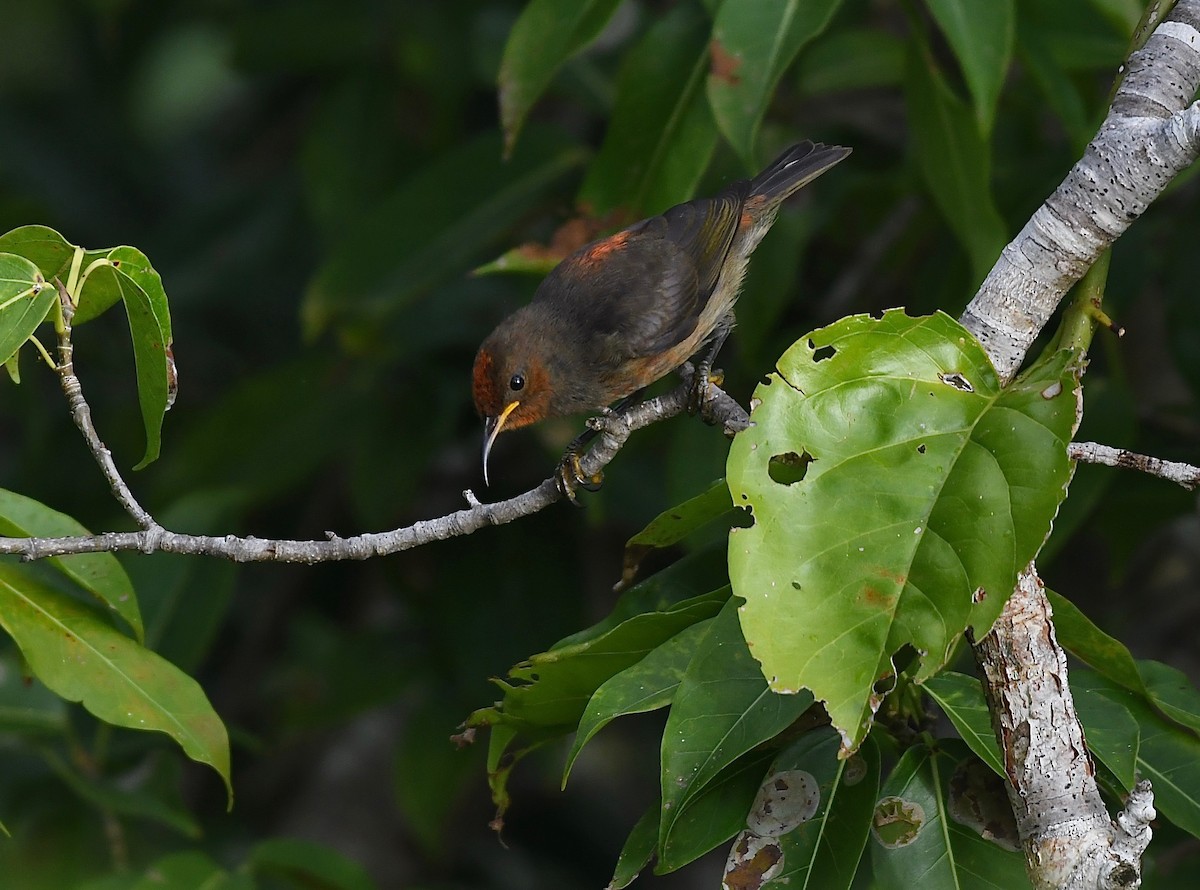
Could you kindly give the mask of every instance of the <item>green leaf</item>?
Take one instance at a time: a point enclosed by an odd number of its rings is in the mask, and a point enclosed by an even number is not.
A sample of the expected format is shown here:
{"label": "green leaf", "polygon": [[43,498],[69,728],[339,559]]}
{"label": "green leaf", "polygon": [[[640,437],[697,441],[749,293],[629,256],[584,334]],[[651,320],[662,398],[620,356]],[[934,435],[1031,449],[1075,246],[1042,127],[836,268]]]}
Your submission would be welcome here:
{"label": "green leaf", "polygon": [[15,254],[31,261],[39,268],[46,282],[53,282],[54,277],[60,277],[65,283],[67,270],[77,248],[71,244],[57,231],[41,225],[27,225],[9,231],[0,236],[0,252]]}
{"label": "green leaf", "polygon": [[1139,731],[1139,744],[1137,752],[1137,776],[1153,782],[1156,810],[1176,825],[1195,836],[1200,838],[1200,738],[1157,713],[1138,695],[1121,688],[1097,673],[1078,667],[1069,674],[1073,694],[1079,697],[1092,693],[1101,693],[1107,698],[1120,704],[1136,721]]}
{"label": "green leaf", "polygon": [[938,672],[965,626],[985,634],[1012,590],[1016,576],[1043,544],[1071,472],[1065,449],[1075,423],[1075,372],[1072,355],[1060,352],[1002,390],[981,346],[959,324],[943,314],[914,319],[895,309],[879,318],[852,316],[799,340],[779,359],[779,370],[756,388],[752,427],[733,441],[726,472],[735,503],[752,510],[753,526],[731,531],[728,562],[735,595],[745,598],[741,627],[773,690],[809,689],[824,702],[849,751],[865,737],[878,701],[874,683],[893,673],[891,656],[907,644],[921,654],[917,683]]}
{"label": "green leaf", "polygon": [[971,750],[1001,778],[1006,776],[1001,753],[998,746],[982,687],[977,678],[951,671],[944,671],[924,682],[923,687],[937,703]]}
{"label": "green leaf", "polygon": [[313,890],[373,890],[377,885],[359,864],[328,847],[296,838],[273,838],[257,843],[248,859],[256,874],[281,875],[290,878],[296,885]]}
{"label": "green leaf", "polygon": [[1140,694],[1147,693],[1136,663],[1128,649],[1121,642],[1107,634],[1098,627],[1073,603],[1053,590],[1047,589],[1046,593],[1053,612],[1053,620],[1059,642],[1069,652],[1118,685]]}
{"label": "green leaf", "polygon": [[726,555],[724,546],[713,546],[689,554],[625,591],[617,601],[609,615],[589,628],[574,633],[554,644],[551,651],[596,639],[630,617],[649,612],[663,612],[684,601],[700,595],[707,595],[712,589],[712,585],[726,583]]}
{"label": "green leaf", "polygon": [[616,84],[616,96],[603,144],[589,167],[579,195],[580,203],[598,215],[622,208],[633,219],[655,215],[674,205],[690,199],[716,148],[717,131],[704,89],[709,57],[709,23],[705,15],[693,5],[681,4],[654,25],[626,56]]}
{"label": "green leaf", "polygon": [[498,80],[501,125],[503,130],[505,155],[511,154],[517,138],[527,115],[564,63],[598,36],[619,4],[621,0],[529,0],[509,34],[499,69]]}
{"label": "green leaf", "polygon": [[627,541],[625,549],[621,586],[625,586],[634,578],[643,559],[652,550],[674,546],[704,526],[722,517],[732,514],[734,510],[727,485],[723,479],[714,483],[707,491],[661,513],[642,530]]}
{"label": "green leaf", "polygon": [[1007,228],[995,206],[990,183],[991,160],[989,147],[981,136],[971,113],[951,90],[924,47],[912,47],[909,54],[906,76],[906,94],[917,162],[931,195],[970,257],[975,282],[983,280],[1007,240]]}
{"label": "green leaf", "polygon": [[783,695],[770,691],[742,636],[738,621],[736,599],[727,602],[703,641],[699,644],[675,695],[663,734],[661,783],[663,807],[659,836],[660,858],[665,858],[680,814],[704,787],[735,760],[792,724],[813,702],[809,694]]}
{"label": "green leaf", "polygon": [[632,829],[619,855],[612,878],[605,890],[623,890],[631,884],[650,862],[655,852],[657,838],[659,807],[657,803],[644,812]]}
{"label": "green leaf", "polygon": [[1089,750],[1110,770],[1126,792],[1131,791],[1137,779],[1137,761],[1140,744],[1138,723],[1121,702],[1100,691],[1080,689],[1073,699],[1082,725]]}
{"label": "green leaf", "polygon": [[595,638],[536,655],[510,669],[507,681],[496,681],[505,696],[490,718],[478,713],[471,718],[474,724],[496,720],[518,727],[523,732],[569,732],[577,725],[589,700],[600,685],[616,674],[639,661],[651,651],[684,629],[717,613],[728,598],[728,591],[723,589],[673,605],[665,611],[635,615]]}
{"label": "green leaf", "polygon": [[93,267],[79,288],[77,317],[81,322],[95,316],[118,298],[124,303],[133,345],[139,400],[147,442],[145,455],[133,469],[140,469],[157,459],[160,449],[163,418],[175,398],[175,368],[171,351],[172,337],[169,307],[160,277],[142,252],[132,247],[122,246],[106,251],[104,261]]}
{"label": "green leaf", "polygon": [[874,877],[880,890],[909,890],[916,885],[925,890],[956,890],[969,887],[973,890],[1018,890],[1030,887],[1022,856],[981,837],[978,830],[953,817],[949,792],[952,775],[968,755],[951,740],[940,742],[938,754],[918,746],[906,751],[883,786],[873,815],[870,845]]}
{"label": "green leaf", "polygon": [[45,282],[37,266],[26,258],[9,253],[0,253],[0,362],[7,363],[47,317],[57,297],[56,289]]}
{"label": "green leaf", "polygon": [[31,578],[12,565],[0,564],[0,624],[15,640],[33,673],[54,692],[70,701],[78,701],[96,717],[117,726],[165,732],[178,742],[190,758],[213,767],[221,777],[232,800],[227,732],[198,684],[165,660],[122,635],[82,605]]}
{"label": "green leaf", "polygon": [[675,814],[673,830],[660,850],[654,873],[665,874],[683,867],[733,837],[745,827],[747,815],[766,774],[775,752],[761,749],[749,752],[721,771],[689,801],[682,813]]}
{"label": "green leaf", "polygon": [[508,228],[525,216],[556,181],[582,164],[587,153],[555,132],[531,131],[528,147],[510,162],[501,161],[499,135],[490,132],[444,153],[418,171],[392,193],[381,197],[345,234],[316,273],[304,297],[301,312],[306,335],[314,336],[332,323],[352,322],[372,332],[380,319],[408,305],[440,283],[468,271],[506,239]]}
{"label": "green leaf", "polygon": [[686,628],[647,654],[644,658],[616,674],[599,686],[588,702],[566,762],[562,783],[565,787],[574,763],[585,744],[608,723],[619,716],[656,710],[669,705],[698,646],[709,632],[713,619],[706,619]]}
{"label": "green leaf", "polygon": [[[117,613],[133,631],[139,642],[144,642],[144,630],[138,602],[132,583],[117,558],[112,553],[91,553],[47,558],[45,561]],[[77,521],[34,500],[0,488],[0,534],[9,537],[55,537],[86,536],[92,534]]]}
{"label": "green leaf", "polygon": [[1150,701],[1164,714],[1176,722],[1200,733],[1200,693],[1184,673],[1166,664],[1149,660],[1138,660],[1137,667]]}
{"label": "green leaf", "polygon": [[841,4],[841,0],[759,0],[754,3],[723,3],[716,14],[711,47],[712,68],[707,81],[708,96],[718,127],[748,167],[758,167],[755,144],[760,124],[780,79],[804,45],[822,33]]}
{"label": "green leaf", "polygon": [[997,102],[1011,61],[1015,27],[1015,5],[1013,0],[990,0],[986,3],[972,3],[965,0],[924,0],[926,5],[956,55],[973,98],[978,128],[985,138],[990,134],[995,120]]}
{"label": "green leaf", "polygon": [[765,886],[779,890],[850,890],[867,840],[880,782],[880,752],[870,740],[857,753],[846,759],[838,759],[839,737],[832,731],[808,732],[777,758],[771,769],[772,775],[787,770],[803,769],[813,777],[820,793],[817,809],[811,818],[780,837],[784,868]]}

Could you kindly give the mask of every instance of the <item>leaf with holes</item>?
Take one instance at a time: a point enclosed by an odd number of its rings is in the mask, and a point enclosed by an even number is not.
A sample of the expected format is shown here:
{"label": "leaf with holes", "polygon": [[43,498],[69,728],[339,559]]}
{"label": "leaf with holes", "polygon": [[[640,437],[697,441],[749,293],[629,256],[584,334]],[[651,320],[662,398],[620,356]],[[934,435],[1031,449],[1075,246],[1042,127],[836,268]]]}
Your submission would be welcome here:
{"label": "leaf with holes", "polygon": [[922,659],[914,679],[920,683],[942,668],[959,634],[969,625],[982,635],[992,624],[1022,569],[1043,544],[1071,473],[1066,448],[1076,421],[1076,368],[1072,353],[1058,352],[1003,390],[981,347],[967,331],[945,314],[913,319],[897,309],[877,318],[855,315],[805,337],[782,355],[776,372],[755,390],[752,427],[734,440],[726,472],[735,503],[752,510],[753,525],[730,533],[729,566],[734,593],[747,600],[740,613],[744,635],[774,691],[809,689],[824,702],[849,751],[855,749],[866,734],[880,697],[875,684],[893,673],[892,655],[910,645]]}

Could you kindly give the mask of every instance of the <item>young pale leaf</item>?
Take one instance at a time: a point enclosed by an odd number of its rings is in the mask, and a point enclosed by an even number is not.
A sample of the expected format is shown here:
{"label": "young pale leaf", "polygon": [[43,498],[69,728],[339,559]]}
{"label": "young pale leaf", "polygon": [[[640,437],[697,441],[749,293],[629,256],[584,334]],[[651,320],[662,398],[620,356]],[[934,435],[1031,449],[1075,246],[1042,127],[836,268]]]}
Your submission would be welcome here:
{"label": "young pale leaf", "polygon": [[574,742],[567,758],[562,783],[565,788],[573,765],[584,745],[598,732],[616,717],[655,710],[666,706],[670,703],[696,649],[708,634],[713,618],[692,625],[660,645],[639,661],[604,682],[593,694],[579,723]]}
{"label": "young pale leaf", "polygon": [[81,702],[93,715],[113,725],[141,730],[157,730],[172,736],[190,758],[213,767],[222,778],[232,801],[227,731],[197,683],[165,660],[129,639],[77,602],[23,573],[18,566],[0,564],[0,622],[17,644],[34,674],[49,688],[67,700]]}
{"label": "young pale leaf", "polygon": [[734,439],[726,472],[735,503],[752,511],[753,526],[731,531],[728,562],[734,593],[747,601],[740,610],[743,632],[774,691],[809,689],[824,702],[849,751],[864,738],[880,698],[874,684],[892,673],[891,655],[910,644],[922,659],[915,681],[922,682],[942,668],[959,634],[970,624],[980,635],[989,629],[1023,568],[1044,542],[1071,473],[1066,448],[1075,424],[1077,375],[1071,353],[1057,353],[1003,390],[978,342],[959,324],[943,314],[914,319],[895,309],[879,318],[852,316],[798,341],[780,358],[777,371],[755,390],[752,427]]}
{"label": "young pale leaf", "polygon": [[770,690],[747,646],[738,623],[736,601],[730,599],[714,622],[707,636],[697,648],[675,695],[663,735],[661,781],[663,808],[659,839],[660,859],[665,855],[676,821],[692,799],[728,765],[764,741],[769,740],[791,724],[813,703],[810,695],[780,695]]}
{"label": "young pale leaf", "polygon": [[878,747],[869,740],[857,753],[846,759],[837,758],[840,740],[833,731],[815,730],[806,734],[779,756],[772,766],[772,775],[787,770],[802,769],[811,775],[819,788],[818,807],[811,817],[780,837],[783,868],[766,886],[778,890],[850,890],[866,843],[880,784],[880,756]]}
{"label": "young pale leaf", "polygon": [[[112,553],[91,553],[48,558],[46,562],[53,566],[120,616],[134,632],[139,642],[144,642],[144,630],[138,602],[132,583],[117,558]],[[0,488],[0,534],[10,537],[48,537],[87,536],[92,534],[77,521],[32,499]]]}
{"label": "young pale leaf", "polygon": [[709,26],[705,15],[693,5],[680,4],[655,24],[626,56],[616,85],[616,96],[604,142],[590,166],[579,195],[580,203],[599,215],[621,208],[633,219],[654,215],[691,198],[716,146],[717,130],[704,90],[708,61]]}
{"label": "young pale leaf", "polygon": [[986,140],[994,124],[997,102],[1011,61],[1015,27],[1015,5],[1013,0],[990,0],[986,3],[971,3],[966,0],[924,0],[926,5],[956,55],[973,98],[978,128]]}
{"label": "young pale leaf", "polygon": [[95,266],[80,288],[78,316],[81,321],[93,317],[118,298],[124,303],[133,344],[139,399],[147,441],[146,453],[134,469],[141,469],[158,458],[160,448],[163,417],[174,401],[176,381],[169,307],[160,277],[142,252],[133,247],[121,246],[105,252],[105,262]]}
{"label": "young pale leaf", "polygon": [[804,45],[823,32],[842,0],[759,0],[754,3],[723,3],[717,11],[711,46],[711,69],[707,85],[709,101],[721,132],[749,167],[757,167],[755,143],[759,127],[780,78]]}
{"label": "young pale leaf", "polygon": [[511,154],[526,116],[564,63],[598,36],[619,4],[621,0],[531,0],[524,8],[508,36],[499,70],[498,81],[501,123],[504,133],[505,155]]}
{"label": "young pale leaf", "polygon": [[[927,890],[1019,890],[1030,887],[1022,855],[981,836],[978,825],[967,823],[962,805],[951,799],[951,777],[969,755],[951,739],[939,743],[938,753],[919,747],[907,750],[883,786],[872,818],[870,846],[874,876],[880,890],[911,890],[915,885]],[[989,801],[1000,813],[998,802]],[[1003,796],[1002,786],[994,791]]]}
{"label": "young pale leaf", "polygon": [[37,266],[25,257],[9,253],[0,253],[0,362],[8,362],[46,318],[58,296],[54,286],[46,282]]}
{"label": "young pale leaf", "polygon": [[1000,777],[1005,777],[1005,771],[981,684],[976,678],[951,671],[944,671],[924,682],[923,687],[930,695],[950,720],[961,737],[976,755]]}
{"label": "young pale leaf", "polygon": [[919,47],[910,47],[906,76],[906,90],[912,134],[919,166],[931,195],[969,255],[975,281],[982,281],[1007,240],[1007,228],[995,205],[990,184],[990,149],[982,137],[971,113],[949,87],[931,57]]}

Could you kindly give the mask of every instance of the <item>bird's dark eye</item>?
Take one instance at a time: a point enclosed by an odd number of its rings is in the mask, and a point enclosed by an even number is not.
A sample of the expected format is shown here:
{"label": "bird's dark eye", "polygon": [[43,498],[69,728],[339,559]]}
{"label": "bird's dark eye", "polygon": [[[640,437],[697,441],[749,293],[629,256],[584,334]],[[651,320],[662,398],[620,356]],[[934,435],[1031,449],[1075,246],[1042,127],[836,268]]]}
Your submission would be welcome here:
{"label": "bird's dark eye", "polygon": [[526,381],[523,375],[518,373],[512,376],[509,382],[509,386],[512,391],[519,391],[523,389]]}

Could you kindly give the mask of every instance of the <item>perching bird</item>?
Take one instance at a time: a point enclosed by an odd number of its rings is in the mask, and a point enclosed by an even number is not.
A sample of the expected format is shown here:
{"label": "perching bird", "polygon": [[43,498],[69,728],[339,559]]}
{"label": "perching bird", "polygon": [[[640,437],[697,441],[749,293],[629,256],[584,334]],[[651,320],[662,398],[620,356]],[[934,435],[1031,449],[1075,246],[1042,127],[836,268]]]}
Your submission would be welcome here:
{"label": "perching bird", "polygon": [[[697,379],[701,399],[711,362],[733,325],[733,312],[750,255],[774,222],[781,202],[850,154],[849,148],[805,141],[791,147],[754,178],[733,183],[714,198],[692,200],[582,247],[555,267],[541,283],[530,303],[511,314],[482,342],[473,369],[473,402],[486,423],[482,468],[487,482],[488,456],[499,432],[519,428],[547,418],[599,410],[640,390],[674,370],[707,346]],[[578,439],[564,457],[559,476],[564,492],[573,497],[573,483],[592,487],[578,470]]]}

